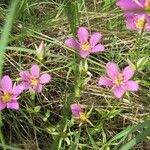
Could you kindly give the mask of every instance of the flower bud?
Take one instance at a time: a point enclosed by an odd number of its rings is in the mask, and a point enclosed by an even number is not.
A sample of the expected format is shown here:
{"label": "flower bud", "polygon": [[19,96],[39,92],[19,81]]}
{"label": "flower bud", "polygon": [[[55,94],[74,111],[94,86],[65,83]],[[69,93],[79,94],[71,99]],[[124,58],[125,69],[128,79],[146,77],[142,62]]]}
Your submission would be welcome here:
{"label": "flower bud", "polygon": [[44,41],[40,41],[42,42],[40,44],[38,48],[37,45],[35,45],[37,58],[40,60],[44,60],[43,59],[45,55],[45,50],[47,45],[48,44],[44,43]]}

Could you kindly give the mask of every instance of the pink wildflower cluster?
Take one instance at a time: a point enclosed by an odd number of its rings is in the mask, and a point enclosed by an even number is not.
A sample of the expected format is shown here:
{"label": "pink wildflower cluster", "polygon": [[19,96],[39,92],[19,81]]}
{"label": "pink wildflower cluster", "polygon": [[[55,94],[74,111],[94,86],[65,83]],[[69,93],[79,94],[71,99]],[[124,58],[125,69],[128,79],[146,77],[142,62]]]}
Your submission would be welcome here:
{"label": "pink wildflower cluster", "polygon": [[146,30],[150,30],[150,0],[118,0],[117,2],[117,6],[119,6],[124,12],[124,16],[125,14],[126,20],[127,28],[135,30],[142,30],[144,28]]}
{"label": "pink wildflower cluster", "polygon": [[[19,109],[19,105],[18,100],[20,94],[25,90],[31,89],[37,92],[42,92],[43,86],[51,80],[51,76],[47,73],[41,74],[39,65],[33,65],[30,70],[20,72],[20,76],[22,80],[22,83],[18,85],[14,84],[14,86],[11,79],[9,76],[5,76],[1,79],[0,84],[0,110],[5,109],[3,108]],[[117,64],[110,62],[106,63],[106,70],[107,76],[100,77],[98,85],[102,86],[111,87],[114,94],[117,98],[121,98],[125,93],[127,91],[137,91],[139,87],[137,83],[130,79],[134,76],[134,71],[130,66],[126,67],[120,74]],[[150,0],[118,0],[117,5],[122,8],[126,17],[127,27],[131,29],[139,30],[143,29],[148,30],[150,29]],[[78,51],[79,55],[83,58],[88,57],[91,53],[95,53],[105,51],[104,45],[103,45],[98,42],[102,39],[102,34],[98,32],[94,33],[95,34],[90,35],[88,31],[85,27],[80,27],[77,32],[77,38],[69,38],[65,40],[65,45]],[[86,117],[83,110],[79,104],[71,104],[71,110],[74,117],[85,119]],[[43,59],[45,45],[42,41],[39,48],[36,47],[39,59]]]}
{"label": "pink wildflower cluster", "polygon": [[[111,87],[114,94],[117,98],[121,98],[127,90],[128,91],[137,91],[138,89],[138,85],[135,81],[131,80],[129,80],[134,74],[134,70],[129,67],[129,66],[124,69],[122,73],[119,73],[119,70],[117,64],[110,62],[106,64],[106,70],[108,77],[101,77],[99,80],[98,85],[102,86]],[[101,38],[102,37],[101,33],[94,33],[89,39],[89,34],[85,27],[80,27],[78,30],[78,34],[77,34],[79,41],[79,42],[73,38],[66,39],[65,42],[65,43],[68,47],[73,48],[79,51],[79,53],[82,58],[86,58],[89,54],[95,52],[104,51],[104,46],[100,44],[97,44]],[[79,114],[74,112],[73,110],[80,110],[76,112],[81,112],[81,110],[81,108],[76,105],[72,108],[72,113],[76,116],[78,115],[79,117]]]}
{"label": "pink wildflower cluster", "polygon": [[14,86],[10,77],[6,75],[1,79],[0,84],[0,110],[2,110],[6,108],[14,109],[18,110],[19,108],[19,104],[18,102],[19,96],[23,91],[31,88],[37,92],[41,92],[44,84],[48,83],[51,79],[51,77],[50,75],[45,73],[45,74],[40,75],[40,67],[37,65],[33,65],[30,70],[31,71],[22,71],[21,70],[20,75],[22,79],[22,83],[18,85],[14,84]]}

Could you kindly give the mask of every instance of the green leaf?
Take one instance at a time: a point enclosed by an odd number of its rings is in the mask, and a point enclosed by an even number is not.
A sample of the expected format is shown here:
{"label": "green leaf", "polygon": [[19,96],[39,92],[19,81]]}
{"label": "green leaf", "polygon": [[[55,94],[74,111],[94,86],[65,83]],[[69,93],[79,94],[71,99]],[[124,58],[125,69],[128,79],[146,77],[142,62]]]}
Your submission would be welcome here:
{"label": "green leaf", "polygon": [[137,65],[137,69],[139,70],[143,70],[144,69],[144,65],[148,62],[149,58],[148,56],[146,57],[142,57],[142,58],[138,60]]}
{"label": "green leaf", "polygon": [[41,106],[36,106],[34,109],[35,113],[39,112],[41,110]]}
{"label": "green leaf", "polygon": [[135,137],[131,140],[121,147],[122,148],[118,150],[129,150],[130,149],[137,144],[143,140],[148,136],[150,136],[150,128],[148,128],[146,129]]}
{"label": "green leaf", "polygon": [[81,128],[78,129],[80,130],[76,133],[78,134],[74,133],[75,137],[75,142],[73,142],[73,143],[70,148],[70,149],[77,150],[78,148],[80,137],[81,132]]}
{"label": "green leaf", "polygon": [[78,4],[78,0],[64,0],[65,6],[65,10],[68,20],[69,21],[71,30],[74,36],[75,36],[76,32],[76,27],[78,26],[79,22],[79,15]]}
{"label": "green leaf", "polygon": [[90,141],[92,145],[93,150],[98,150],[99,149],[92,136],[91,136],[89,131],[87,127],[86,130],[87,128],[87,133],[89,137]]}
{"label": "green leaf", "polygon": [[[22,149],[10,146],[5,145],[5,148],[7,148],[7,150],[22,150]],[[0,148],[3,148],[4,150],[4,147],[1,143],[0,145]]]}
{"label": "green leaf", "polygon": [[128,58],[127,61],[130,67],[134,70],[136,70],[136,65],[134,65]]}
{"label": "green leaf", "polygon": [[36,54],[36,51],[32,49],[25,48],[19,47],[6,47],[7,50],[11,50],[19,52],[25,52],[33,54]]}
{"label": "green leaf", "polygon": [[115,108],[109,111],[110,110],[104,110],[96,108],[95,109],[102,117],[102,118],[106,119],[110,118],[111,119],[115,117],[117,115],[122,111],[121,109],[117,109]]}
{"label": "green leaf", "polygon": [[[105,0],[104,8],[106,8],[107,6],[108,8],[111,7],[113,5],[115,4],[116,0]],[[108,6],[109,6],[109,7],[108,7]]]}
{"label": "green leaf", "polygon": [[145,127],[150,127],[150,120],[148,120],[135,126],[129,127],[118,134],[111,139],[110,142],[112,142],[122,138],[122,137],[127,136],[127,135],[140,129],[147,128]]}
{"label": "green leaf", "polygon": [[44,117],[42,118],[44,122],[45,121],[46,122],[50,116],[50,111],[48,109],[47,112],[46,112]]}
{"label": "green leaf", "polygon": [[0,43],[0,77],[2,74],[3,66],[5,54],[6,47],[8,43],[9,39],[9,35],[12,28],[13,23],[15,18],[16,13],[18,4],[19,1],[17,0],[13,0],[11,6],[9,10],[9,12],[6,17],[6,22],[5,22],[3,31],[1,36]]}

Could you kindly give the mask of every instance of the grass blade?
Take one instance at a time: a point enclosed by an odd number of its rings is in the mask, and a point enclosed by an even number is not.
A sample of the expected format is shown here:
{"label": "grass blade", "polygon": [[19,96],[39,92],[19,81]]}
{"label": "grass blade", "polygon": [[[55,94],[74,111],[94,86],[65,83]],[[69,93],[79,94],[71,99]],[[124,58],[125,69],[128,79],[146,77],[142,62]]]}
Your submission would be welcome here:
{"label": "grass blade", "polygon": [[8,43],[9,39],[9,35],[12,28],[13,22],[14,21],[17,8],[17,5],[19,1],[18,0],[14,0],[13,2],[12,0],[11,8],[10,6],[9,12],[6,17],[6,21],[4,25],[3,31],[1,36],[0,45],[0,77],[2,74],[3,66],[5,53],[6,47]]}
{"label": "grass blade", "polygon": [[64,1],[65,5],[65,11],[68,18],[69,24],[70,22],[70,27],[73,34],[75,37],[76,32],[76,28],[79,23],[79,15],[78,4],[78,0],[66,0]]}
{"label": "grass blade", "polygon": [[118,134],[111,139],[110,142],[116,141],[117,140],[125,136],[126,136],[131,133],[136,131],[137,130],[142,129],[146,127],[149,127],[150,125],[150,120],[148,120],[144,122],[135,126],[131,127],[128,128]]}
{"label": "grass blade", "polygon": [[148,128],[142,132],[135,137],[124,145],[122,146],[120,150],[129,150],[130,149],[141,141],[143,140],[148,136],[150,136],[150,128]]}
{"label": "grass blade", "polygon": [[98,150],[99,149],[93,138],[90,134],[88,130],[88,128],[86,128],[88,136],[89,136],[89,139],[92,145],[93,150]]}
{"label": "grass blade", "polygon": [[[9,35],[12,28],[13,21],[15,17],[16,10],[17,8],[18,0],[14,0],[13,2],[12,0],[11,8],[10,6],[9,12],[6,17],[6,22],[5,22],[3,30],[0,41],[0,78],[2,75],[2,73],[4,60],[6,48],[7,45],[9,40]],[[5,143],[2,131],[2,115],[0,111],[0,139],[4,150],[6,149],[5,144]]]}

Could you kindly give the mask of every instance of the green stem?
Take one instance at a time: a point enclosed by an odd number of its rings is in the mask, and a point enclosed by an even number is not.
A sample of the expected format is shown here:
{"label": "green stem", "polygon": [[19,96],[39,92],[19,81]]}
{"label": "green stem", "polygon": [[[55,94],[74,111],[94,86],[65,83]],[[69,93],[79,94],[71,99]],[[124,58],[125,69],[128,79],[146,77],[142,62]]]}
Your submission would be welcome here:
{"label": "green stem", "polygon": [[[134,50],[135,49],[138,51],[140,49],[142,37],[143,35],[146,23],[147,22],[145,22],[142,29],[141,30],[137,37],[136,42],[134,46]],[[137,48],[136,49],[136,47],[137,47]]]}
{"label": "green stem", "polygon": [[0,140],[4,150],[6,150],[6,147],[4,138],[2,130],[3,123],[2,120],[2,112],[0,110]]}
{"label": "green stem", "polygon": [[138,69],[137,62],[140,56],[140,49],[143,35],[145,26],[145,24],[140,32],[137,43],[137,48],[136,59],[137,57],[136,66],[136,71],[138,71]]}
{"label": "green stem", "polygon": [[85,79],[87,74],[88,68],[87,59],[81,59],[80,61],[80,65],[78,66],[77,64],[78,68],[77,66],[77,72],[76,70],[77,74],[76,77],[75,92],[75,97],[78,101],[79,100],[81,96],[81,92],[84,87]]}
{"label": "green stem", "polygon": [[[81,90],[83,89],[84,83],[85,78],[88,67],[87,66],[87,59],[80,59],[80,65],[77,64],[79,63],[76,63],[75,70],[74,75],[75,73],[75,77],[76,83],[74,89],[74,93],[68,96],[66,95],[65,99],[64,100],[63,115],[63,119],[59,122],[60,126],[59,129],[60,133],[56,138],[52,145],[51,149],[54,150],[58,149],[57,150],[61,149],[61,145],[63,140],[63,135],[65,132],[67,128],[67,120],[70,119],[70,107],[71,103],[75,100],[80,100],[81,94]],[[77,61],[77,58],[75,58],[76,60]]]}
{"label": "green stem", "polygon": [[59,123],[58,124],[60,125],[58,129],[59,133],[59,135],[57,136],[52,144],[51,150],[59,150],[61,149],[61,145],[63,141],[64,136],[63,138],[63,136],[66,131],[68,124],[67,126],[68,121],[67,121],[70,117],[70,106],[73,100],[74,96],[72,95],[71,94],[68,98],[66,95],[64,102],[63,113],[63,117]]}

